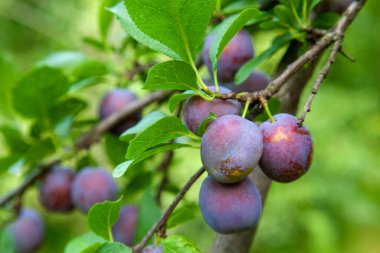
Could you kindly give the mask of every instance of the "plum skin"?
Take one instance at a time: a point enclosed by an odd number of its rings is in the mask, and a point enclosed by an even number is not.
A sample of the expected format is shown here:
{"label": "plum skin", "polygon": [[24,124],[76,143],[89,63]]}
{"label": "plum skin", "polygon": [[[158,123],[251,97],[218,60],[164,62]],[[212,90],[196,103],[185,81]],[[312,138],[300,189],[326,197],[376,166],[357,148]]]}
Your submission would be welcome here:
{"label": "plum skin", "polygon": [[212,229],[221,234],[227,234],[241,232],[249,229],[257,225],[262,211],[262,205],[260,193],[256,186],[250,178],[247,178],[237,183],[231,184],[227,184],[219,183],[210,176],[208,176],[202,184],[199,195],[199,205],[203,216],[206,222]]}
{"label": "plum skin", "polygon": [[[113,114],[119,111],[130,104],[136,101],[137,99],[136,95],[128,89],[114,89],[107,93],[102,99],[99,106],[99,116],[100,120],[104,120]],[[111,133],[116,134],[114,135],[119,135],[129,128],[135,125],[141,118],[141,112],[139,112],[127,118],[120,124],[111,129]]]}
{"label": "plum skin", "polygon": [[74,206],[84,213],[87,213],[90,208],[95,204],[101,202],[115,200],[118,194],[118,188],[112,176],[109,172],[105,170],[100,168],[95,168],[87,167],[78,172],[74,179],[71,192],[71,196]]}
{"label": "plum skin", "polygon": [[71,198],[71,190],[72,184],[75,174],[72,170],[66,168],[56,167],[43,177],[40,183],[40,202],[45,209],[49,211],[54,212],[66,213],[70,211],[74,208]]}
{"label": "plum skin", "polygon": [[280,182],[290,182],[296,180],[307,172],[311,164],[313,153],[313,141],[309,131],[305,126],[299,127],[295,116],[284,113],[273,116],[275,122],[271,123],[270,121],[265,122],[260,125],[263,134],[264,146],[263,154],[259,164],[263,172],[271,179]]}
{"label": "plum skin", "polygon": [[[198,96],[194,96],[187,101],[184,106],[183,115],[183,119],[185,124],[188,129],[195,134],[200,124],[208,117],[210,112],[214,113],[218,117],[232,114],[236,115],[240,114],[241,108],[241,104],[239,101],[232,99],[227,100],[215,99],[207,101],[202,98]],[[219,86],[219,93],[228,93],[232,92],[229,89]],[[215,87],[210,85],[209,89],[215,92]]]}
{"label": "plum skin", "polygon": [[149,245],[147,246],[143,249],[142,253],[162,253],[163,251],[162,247],[161,245],[157,246],[153,245]]}
{"label": "plum skin", "polygon": [[[254,57],[254,52],[252,40],[251,35],[247,31],[243,30],[235,35],[226,46],[223,51],[218,62],[218,68],[217,75],[218,79],[222,82],[228,82],[233,81],[235,75],[242,65]],[[215,37],[215,34],[211,34],[205,39],[204,47],[202,52],[202,56],[203,60],[207,67],[212,77],[213,75],[212,64],[209,55],[210,48]]]}
{"label": "plum skin", "polygon": [[262,72],[256,71],[255,71],[251,73],[251,75],[242,83],[237,85],[233,83],[232,84],[228,84],[226,87],[230,89],[234,92],[236,93],[247,92],[251,93],[259,91],[265,89],[269,84],[271,80],[271,78],[266,74]]}
{"label": "plum skin", "polygon": [[263,138],[260,129],[256,124],[239,116],[233,115],[225,115],[215,120],[210,124],[202,138],[201,143],[201,159],[204,167],[215,180],[224,183],[233,183],[241,180],[248,176],[257,165],[261,157],[263,150]]}
{"label": "plum skin", "polygon": [[38,213],[32,209],[24,208],[20,210],[18,218],[14,221],[8,225],[6,229],[9,231],[12,236],[14,243],[15,249],[17,253],[30,253],[36,251],[42,243],[44,239],[45,235],[45,230],[44,221]]}
{"label": "plum skin", "polygon": [[115,241],[121,242],[127,246],[132,246],[134,242],[137,225],[137,220],[138,210],[136,206],[130,205],[126,205],[121,208],[118,220],[115,224],[112,229],[113,236]]}

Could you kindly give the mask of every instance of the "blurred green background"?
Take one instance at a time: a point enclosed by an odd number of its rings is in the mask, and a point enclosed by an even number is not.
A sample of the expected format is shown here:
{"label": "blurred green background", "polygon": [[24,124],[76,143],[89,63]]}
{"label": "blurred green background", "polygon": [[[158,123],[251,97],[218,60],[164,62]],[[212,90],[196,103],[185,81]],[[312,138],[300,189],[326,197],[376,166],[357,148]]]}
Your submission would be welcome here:
{"label": "blurred green background", "polygon": [[[380,66],[379,1],[369,1],[346,35],[344,46],[345,51],[357,60],[353,64],[340,55],[316,98],[311,111],[307,117],[306,124],[312,133],[315,144],[315,154],[311,170],[302,179],[290,184],[273,183],[264,211],[252,251],[265,253],[274,252],[280,253],[315,252],[376,253],[380,252],[380,102]],[[84,36],[98,37],[97,27],[98,1],[88,0],[45,1],[41,0],[1,0],[0,5],[0,53],[5,54],[15,63],[17,76],[24,73],[36,62],[54,51],[67,50],[80,50],[96,58],[98,54],[82,41]],[[85,217],[77,212],[67,215],[48,214],[41,209],[37,200],[36,192],[32,189],[26,195],[27,204],[36,208],[43,213],[48,229],[46,242],[39,252],[61,252],[66,242],[71,238],[87,230]],[[203,252],[207,252],[215,235],[198,214],[197,219],[187,223],[170,232],[189,236],[194,240]],[[200,166],[200,160],[188,159],[197,156],[197,151],[191,156],[188,150],[180,151],[176,154],[170,178],[179,186]],[[0,183],[4,183],[0,192],[4,193],[16,185],[20,180],[2,177]],[[187,200],[196,202],[201,179],[189,193]],[[165,202],[170,201],[171,195],[165,197]],[[110,88],[105,85],[101,90],[105,90]],[[115,22],[115,30],[119,26]]]}

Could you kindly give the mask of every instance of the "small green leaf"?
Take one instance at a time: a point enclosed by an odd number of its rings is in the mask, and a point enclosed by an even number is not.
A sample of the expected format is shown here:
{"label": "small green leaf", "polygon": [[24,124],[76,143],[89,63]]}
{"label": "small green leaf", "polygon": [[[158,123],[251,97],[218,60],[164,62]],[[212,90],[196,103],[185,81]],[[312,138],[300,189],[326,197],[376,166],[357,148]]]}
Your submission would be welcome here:
{"label": "small green leaf", "polygon": [[106,201],[102,203],[98,203],[91,207],[88,214],[87,221],[90,228],[94,233],[100,236],[109,241],[113,240],[112,239],[112,227],[116,222],[118,218],[120,210],[121,203],[121,199],[114,201]]}
{"label": "small green leaf", "polygon": [[228,18],[221,23],[216,29],[216,34],[209,51],[210,59],[212,63],[214,71],[217,69],[218,61],[225,47],[228,43],[244,26],[249,20],[257,16],[261,16],[263,14],[259,10],[255,9],[247,9],[240,13],[241,14],[234,15]]}
{"label": "small green leaf", "polygon": [[167,117],[168,115],[164,113],[159,111],[155,111],[155,112],[150,113],[142,118],[142,120],[140,120],[138,124],[124,132],[120,137],[121,140],[125,142],[129,142],[130,140],[134,138],[135,135],[146,130],[149,127],[155,123],[163,118]]}
{"label": "small green leaf", "polygon": [[60,51],[51,54],[36,63],[37,66],[41,67],[43,66],[54,67],[58,68],[63,67],[67,68],[69,67],[73,67],[86,60],[87,58],[84,54],[78,51]]}
{"label": "small green leaf", "polygon": [[93,77],[88,77],[75,82],[70,86],[69,93],[74,93],[80,90],[91,86],[102,82],[103,80],[104,82],[104,78],[96,76],[91,76]]}
{"label": "small green leaf", "polygon": [[256,0],[256,2],[251,0],[244,0],[240,1],[235,1],[229,4],[223,8],[222,12],[226,15],[234,14],[238,12],[240,12],[249,8],[254,8],[258,9],[260,6]]}
{"label": "small green leaf", "polygon": [[284,33],[284,34],[277,36],[272,43],[271,47],[266,50],[263,52],[258,56],[252,59],[243,65],[239,70],[235,77],[235,83],[239,84],[245,81],[250,75],[255,68],[262,62],[273,55],[274,54],[280,49],[284,46],[288,44],[294,37],[289,33]]}
{"label": "small green leaf", "polygon": [[169,116],[159,120],[147,128],[142,132],[138,134],[135,138],[130,141],[126,156],[127,160],[135,158],[140,154],[149,148],[176,138],[187,135],[190,133],[183,123],[180,119],[174,116]]}
{"label": "small green leaf", "polygon": [[110,7],[115,5],[115,4],[119,2],[119,0],[102,0],[99,6],[98,19],[98,25],[101,36],[103,41],[106,41],[109,30],[112,23],[112,21],[113,15],[106,10],[107,7]]}
{"label": "small green leaf", "polygon": [[158,64],[151,68],[144,86],[144,89],[153,90],[198,90],[197,82],[196,73],[188,63],[180,61],[173,60]]}
{"label": "small green leaf", "polygon": [[316,18],[314,22],[313,21],[313,26],[317,28],[324,29],[329,29],[335,25],[339,19],[340,17],[340,15],[336,13],[328,12],[330,13],[323,13],[316,15]]}
{"label": "small green leaf", "polygon": [[75,238],[69,242],[66,246],[64,250],[64,253],[74,253],[95,252],[97,248],[99,248],[102,244],[106,242],[104,239],[92,233],[86,233]]}
{"label": "small green leaf", "polygon": [[283,5],[278,5],[274,7],[274,12],[279,21],[285,25],[285,26],[289,26],[293,27],[296,26],[296,23],[290,10],[287,6]]}
{"label": "small green leaf", "polygon": [[10,153],[14,154],[17,153],[23,153],[29,148],[29,144],[24,140],[23,135],[20,129],[15,128],[14,126],[8,125],[0,125],[0,133],[3,137],[7,146],[8,146]]}
{"label": "small green leaf", "polygon": [[163,247],[163,252],[168,253],[200,253],[200,251],[197,247],[194,242],[187,238],[182,236],[170,236],[160,242]]}
{"label": "small green leaf", "polygon": [[167,227],[168,229],[172,228],[196,218],[198,209],[196,204],[188,204],[176,209],[170,216],[167,223]]}
{"label": "small green leaf", "polygon": [[116,166],[126,159],[124,159],[127,148],[127,145],[118,138],[113,134],[109,133],[108,132],[105,136],[104,141],[104,147],[105,149],[109,159],[114,166]]}
{"label": "small green leaf", "polygon": [[207,118],[201,123],[197,129],[197,135],[202,136],[205,132],[210,122],[216,119],[217,118],[215,114],[211,112],[210,112]]}
{"label": "small green leaf", "polygon": [[180,103],[184,100],[188,98],[193,96],[198,95],[195,91],[191,90],[189,90],[179,94],[175,94],[172,96],[170,98],[168,102],[169,109],[172,113],[175,110],[179,103]]}
{"label": "small green leaf", "polygon": [[[203,41],[207,27],[212,16],[216,4],[216,0],[193,0],[189,1],[177,0],[170,0],[172,1],[162,0],[149,1],[143,0],[125,0],[124,2],[128,13],[136,27],[148,37],[165,45],[169,48],[184,61],[192,62],[194,60],[199,48]],[[150,41],[139,41],[142,43],[150,47]],[[133,38],[136,34],[130,33]],[[158,51],[163,52],[163,50]]]}
{"label": "small green leaf", "polygon": [[106,243],[101,246],[101,247],[97,249],[95,253],[132,253],[132,250],[123,244],[119,243]]}

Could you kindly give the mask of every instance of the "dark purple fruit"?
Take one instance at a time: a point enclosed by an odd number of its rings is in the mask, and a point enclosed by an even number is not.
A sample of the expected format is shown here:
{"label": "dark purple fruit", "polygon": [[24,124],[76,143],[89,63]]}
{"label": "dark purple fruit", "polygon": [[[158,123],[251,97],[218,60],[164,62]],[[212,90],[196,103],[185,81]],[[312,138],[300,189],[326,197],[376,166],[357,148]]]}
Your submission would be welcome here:
{"label": "dark purple fruit", "polygon": [[303,126],[299,127],[297,124],[297,118],[289,114],[282,113],[274,116],[275,122],[271,123],[270,121],[264,122],[259,126],[262,131],[264,143],[264,148],[262,157],[260,161],[260,166],[263,172],[270,178],[279,182],[290,182],[297,179],[306,173],[310,166],[313,154],[313,143],[312,138],[307,128]]}
{"label": "dark purple fruit", "polygon": [[227,234],[241,232],[249,229],[257,225],[262,209],[261,197],[259,191],[251,179],[247,178],[237,183],[231,184],[224,184],[218,182],[209,176],[204,181],[201,187],[199,197],[199,205],[204,218],[207,224],[215,231],[222,234]]}
{"label": "dark purple fruit", "polygon": [[138,211],[137,207],[130,205],[122,206],[119,216],[118,220],[112,229],[113,236],[115,241],[123,243],[128,246],[132,246],[134,242],[137,224],[137,221]]}
{"label": "dark purple fruit", "polygon": [[239,116],[233,115],[226,115],[215,120],[210,124],[202,138],[201,147],[201,159],[204,167],[215,180],[224,183],[233,183],[241,180],[248,176],[257,165],[261,157],[263,149],[263,138],[260,130],[254,123]]}

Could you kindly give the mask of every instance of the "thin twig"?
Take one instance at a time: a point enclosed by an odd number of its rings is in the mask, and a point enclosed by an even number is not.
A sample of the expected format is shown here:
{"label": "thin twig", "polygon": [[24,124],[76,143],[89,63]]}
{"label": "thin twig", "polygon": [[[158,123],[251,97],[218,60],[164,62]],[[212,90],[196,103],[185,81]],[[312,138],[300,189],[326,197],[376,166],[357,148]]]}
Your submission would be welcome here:
{"label": "thin twig", "polygon": [[147,243],[158,230],[163,226],[165,226],[168,219],[178,204],[180,202],[187,192],[196,181],[205,171],[206,170],[202,167],[190,178],[186,184],[180,191],[161,217],[153,226],[139,243],[133,247],[133,252],[136,253],[140,253]]}

